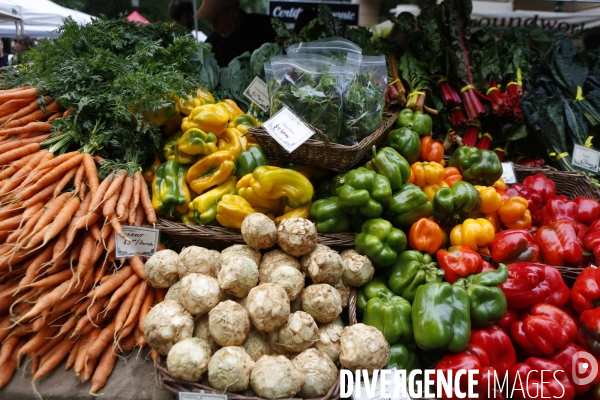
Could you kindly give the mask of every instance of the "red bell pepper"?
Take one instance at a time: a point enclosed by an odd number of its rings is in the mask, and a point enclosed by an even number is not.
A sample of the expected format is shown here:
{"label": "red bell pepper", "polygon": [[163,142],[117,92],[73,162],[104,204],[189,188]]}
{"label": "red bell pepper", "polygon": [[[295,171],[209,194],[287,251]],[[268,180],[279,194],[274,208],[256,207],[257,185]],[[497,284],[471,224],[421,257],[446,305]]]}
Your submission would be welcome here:
{"label": "red bell pepper", "polygon": [[573,400],[575,397],[575,389],[567,377],[567,372],[556,362],[535,357],[530,357],[523,363],[516,364],[511,370],[509,374],[509,385],[514,399],[528,399],[559,398],[563,400]]}
{"label": "red bell pepper", "polygon": [[600,218],[591,224],[588,228],[586,234],[584,238],[584,245],[587,250],[593,252],[596,263],[600,265]]}
{"label": "red bell pepper", "polygon": [[563,278],[559,271],[553,266],[545,265],[545,279],[550,285],[550,292],[548,296],[544,299],[543,303],[550,304],[556,307],[561,308],[566,305],[570,298],[570,291],[568,287],[565,283]]}
{"label": "red bell pepper", "polygon": [[523,184],[530,187],[536,191],[541,195],[542,199],[542,205],[545,205],[547,201],[556,195],[556,188],[555,184],[552,180],[547,178],[544,174],[539,173],[532,176],[529,176],[524,179]]}
{"label": "red bell pepper", "polygon": [[557,266],[566,266],[578,267],[584,262],[584,250],[577,238],[577,233],[575,227],[572,223],[564,221],[558,222],[554,222],[548,226],[543,226],[537,231],[535,239],[539,246],[546,264]]}
{"label": "red bell pepper", "polygon": [[492,367],[502,376],[516,364],[516,355],[515,350],[510,338],[503,329],[496,325],[490,324],[486,328],[479,330],[473,330],[471,334],[470,344],[478,346],[484,350],[488,358],[490,367]]}
{"label": "red bell pepper", "polygon": [[512,263],[522,261],[536,262],[539,256],[539,248],[535,242],[533,237],[527,230],[521,229],[508,229],[497,234],[493,240],[488,246],[493,260],[497,263]]}
{"label": "red bell pepper", "polygon": [[507,281],[499,286],[504,293],[507,299],[508,308],[518,309],[527,308],[544,301],[544,299],[550,295],[550,284],[545,278],[545,265],[531,263],[520,262],[516,263],[508,264],[509,274]]}
{"label": "red bell pepper", "polygon": [[507,191],[494,186],[495,191],[499,194],[500,194],[502,202],[506,201],[507,200],[512,196],[508,194]]}
{"label": "red bell pepper", "polygon": [[586,224],[591,224],[600,217],[600,203],[594,199],[587,198],[582,196],[580,196],[572,200],[578,206],[577,213],[578,221],[582,222]]}
{"label": "red bell pepper", "polygon": [[565,221],[571,222],[572,224],[576,225],[578,221],[578,207],[576,203],[570,200],[565,196],[556,196],[547,201],[543,216],[542,223],[544,225],[550,225],[552,222]]}
{"label": "red bell pepper", "polygon": [[581,271],[571,290],[571,303],[574,309],[580,314],[587,310],[588,310],[600,305],[600,269],[592,267],[587,267]]}
{"label": "red bell pepper", "polygon": [[[596,377],[589,383],[582,386],[579,379],[587,379],[593,371],[589,366],[590,360],[586,359],[588,355],[592,360],[596,360],[593,355],[574,343],[569,343],[555,353],[551,360],[559,364],[566,373],[577,394],[582,394],[588,392],[592,386],[600,382],[600,373],[596,373]],[[585,356],[578,355],[579,357],[575,356],[579,352],[585,353]],[[578,381],[576,382],[573,373],[575,371]],[[585,368],[585,364],[588,364],[587,368]]]}
{"label": "red bell pepper", "polygon": [[587,236],[589,229],[587,225],[581,222],[578,222],[576,228],[578,241],[585,249],[585,236]]}
{"label": "red bell pepper", "polygon": [[566,313],[558,308],[548,304],[541,303],[536,305],[531,308],[530,315],[526,317],[521,321],[514,322],[511,328],[512,339],[527,352],[532,355],[542,355],[551,356],[558,349],[575,340],[577,335],[577,326],[574,320]]}
{"label": "red bell pepper", "polygon": [[580,317],[580,330],[587,344],[589,351],[596,355],[600,355],[600,308],[596,308],[588,309],[583,312]]}
{"label": "red bell pepper", "polygon": [[445,273],[445,280],[452,284],[460,278],[464,278],[472,274],[476,274],[481,272],[483,267],[483,259],[478,253],[465,246],[452,246],[448,250],[442,249],[438,250],[436,254],[437,260],[440,267]]}
{"label": "red bell pepper", "polygon": [[511,332],[511,327],[513,323],[519,320],[519,311],[511,309],[507,309],[501,319],[496,322],[497,326],[500,327],[510,338]]}

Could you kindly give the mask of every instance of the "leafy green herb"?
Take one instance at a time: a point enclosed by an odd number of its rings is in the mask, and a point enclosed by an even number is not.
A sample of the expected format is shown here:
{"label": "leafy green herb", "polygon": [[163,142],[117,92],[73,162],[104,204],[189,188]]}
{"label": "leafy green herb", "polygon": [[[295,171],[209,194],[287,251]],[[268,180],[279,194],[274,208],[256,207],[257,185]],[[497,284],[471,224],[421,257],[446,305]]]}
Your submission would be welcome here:
{"label": "leafy green herb", "polygon": [[376,84],[371,74],[365,73],[359,73],[353,79],[348,88],[343,101],[343,122],[341,139],[341,143],[348,145],[353,145],[359,142],[365,137],[375,131],[381,123],[385,103],[384,92],[380,85]]}

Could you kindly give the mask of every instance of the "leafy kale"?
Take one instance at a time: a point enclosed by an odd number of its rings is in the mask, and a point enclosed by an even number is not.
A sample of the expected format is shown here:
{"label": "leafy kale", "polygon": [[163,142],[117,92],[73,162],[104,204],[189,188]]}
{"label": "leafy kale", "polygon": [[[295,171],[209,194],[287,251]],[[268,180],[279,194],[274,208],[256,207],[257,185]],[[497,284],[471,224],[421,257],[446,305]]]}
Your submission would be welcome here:
{"label": "leafy kale", "polygon": [[251,56],[249,52],[245,53],[233,59],[228,66],[220,70],[219,84],[214,94],[217,99],[233,99],[242,110],[247,110],[250,104],[249,99],[242,94],[254,78],[251,72],[250,61]]}
{"label": "leafy kale", "polygon": [[260,77],[264,82],[265,80],[264,63],[268,62],[272,56],[279,55],[283,54],[283,49],[278,44],[272,43],[266,43],[252,53],[250,60],[251,73],[253,77],[256,76]]}
{"label": "leafy kale", "polygon": [[375,82],[374,77],[367,73],[359,73],[353,79],[348,88],[343,101],[343,115],[341,141],[342,144],[353,145],[359,142],[365,137],[375,131],[381,123],[385,103],[384,90]]}

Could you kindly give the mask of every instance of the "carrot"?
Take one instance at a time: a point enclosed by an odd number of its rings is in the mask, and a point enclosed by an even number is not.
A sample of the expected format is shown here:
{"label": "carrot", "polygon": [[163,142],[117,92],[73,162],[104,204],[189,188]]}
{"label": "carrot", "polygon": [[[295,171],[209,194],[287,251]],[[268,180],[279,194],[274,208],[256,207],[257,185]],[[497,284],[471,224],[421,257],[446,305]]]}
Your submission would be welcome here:
{"label": "carrot", "polygon": [[[123,325],[122,331],[119,334],[119,338],[128,336],[137,326],[139,321],[139,312],[142,306],[148,291],[148,286],[146,281],[142,281],[139,286],[135,297],[132,304],[131,309]],[[118,326],[116,323],[115,327],[118,332]]]}
{"label": "carrot", "polygon": [[92,380],[91,388],[89,393],[92,395],[97,395],[97,392],[105,386],[108,378],[114,367],[117,357],[113,349],[112,345],[108,345],[105,349],[93,375]]}
{"label": "carrot", "polygon": [[160,354],[155,350],[153,348],[150,352],[150,356],[152,360],[153,360],[155,364],[158,362]]}
{"label": "carrot", "polygon": [[72,194],[68,192],[65,192],[50,202],[44,207],[44,211],[42,215],[33,228],[33,232],[37,232],[41,229],[47,225],[60,213],[62,209],[68,201]]}
{"label": "carrot", "polygon": [[58,330],[58,326],[47,326],[42,330],[38,332],[23,345],[19,351],[17,357],[18,364],[19,364],[24,354],[32,354],[39,350],[46,344],[48,339]]}
{"label": "carrot", "polygon": [[135,255],[129,259],[129,263],[134,272],[142,279],[145,279],[145,264],[142,260],[139,255]]}
{"label": "carrot", "polygon": [[0,112],[2,112],[12,108],[18,108],[20,109],[25,106],[31,103],[32,99],[33,98],[25,98],[21,99],[16,99],[8,101],[4,103],[0,106]]}
{"label": "carrot", "polygon": [[145,182],[142,182],[141,187],[141,195],[140,200],[144,209],[146,216],[147,221],[151,224],[155,225],[157,221],[156,217],[156,213],[152,205],[152,201],[151,201],[149,193],[148,188]]}
{"label": "carrot", "polygon": [[115,209],[119,196],[119,191],[115,192],[113,196],[107,199],[103,206],[103,208],[102,213],[104,217],[113,219],[115,217],[111,216],[115,213]]}
{"label": "carrot", "polygon": [[53,192],[53,194],[56,198],[60,193],[73,178],[76,174],[78,170],[76,166],[67,171],[58,183]]}
{"label": "carrot", "polygon": [[116,215],[119,220],[119,222],[123,222],[122,218],[125,216],[126,218],[126,208],[128,205],[133,193],[134,180],[132,176],[127,176],[124,181],[124,182],[116,207]]}
{"label": "carrot", "polygon": [[68,230],[65,227],[60,233],[56,241],[52,247],[52,259],[54,263],[58,263],[63,260],[62,254],[66,247],[66,238]]}
{"label": "carrot", "polygon": [[38,356],[36,356],[32,358],[31,359],[30,371],[31,375],[34,375],[37,371],[39,367],[40,361],[40,357]]}
{"label": "carrot", "polygon": [[74,109],[70,108],[66,110],[63,114],[62,118],[67,118],[73,110]]}
{"label": "carrot", "polygon": [[[100,240],[104,242],[111,234],[113,230],[111,226],[112,225],[104,225],[102,229],[100,231],[100,237],[99,235]],[[114,241],[114,236],[113,239]]]}
{"label": "carrot", "polygon": [[104,196],[111,183],[110,179],[107,176],[99,186],[92,198],[89,208],[88,218],[98,208],[101,203]]}
{"label": "carrot", "polygon": [[47,119],[46,122],[50,123],[51,122],[58,118],[62,117],[62,113],[58,112],[54,112],[56,113],[52,113]]}
{"label": "carrot", "polygon": [[84,174],[85,171],[83,162],[82,162],[77,169],[76,175],[75,176],[73,185],[76,193],[79,193],[81,185],[83,184]]}
{"label": "carrot", "polygon": [[115,331],[115,321],[113,320],[109,325],[105,327],[95,340],[87,349],[86,360],[93,359],[97,359],[101,354],[104,349],[113,338]]}
{"label": "carrot", "polygon": [[75,344],[69,353],[69,357],[67,359],[65,367],[65,370],[68,370],[73,367],[74,364],[78,353],[80,348],[81,348],[83,340],[79,339],[77,340],[76,340]]}
{"label": "carrot", "polygon": [[125,324],[128,316],[132,311],[133,305],[141,286],[141,284],[137,284],[134,288],[129,291],[122,302],[116,315],[114,319],[115,323],[115,332],[118,334]]}
{"label": "carrot", "polygon": [[33,377],[34,381],[38,380],[42,377],[48,373],[60,363],[64,358],[70,352],[74,345],[73,341],[66,337],[59,345],[42,357],[39,369],[38,370]]}
{"label": "carrot", "polygon": [[53,238],[59,234],[70,222],[72,217],[78,209],[81,203],[81,202],[78,196],[72,196],[64,205],[64,206],[56,216],[49,228],[44,235],[43,246],[47,243]]}
{"label": "carrot", "polygon": [[4,165],[14,160],[38,151],[40,148],[40,143],[31,143],[21,147],[5,152],[0,155],[0,165]]}
{"label": "carrot", "polygon": [[153,306],[154,302],[155,293],[153,288],[149,287],[139,312],[139,321],[138,328],[143,332],[144,321],[146,316],[149,312]]}
{"label": "carrot", "polygon": [[130,266],[126,266],[119,270],[102,284],[88,293],[88,297],[96,298],[100,298],[105,296],[111,293],[123,284],[133,273],[133,271]]}
{"label": "carrot", "polygon": [[23,108],[18,109],[18,111],[10,115],[4,117],[0,119],[0,124],[4,124],[5,122],[20,118],[21,117],[29,114],[40,108],[39,103],[35,100],[31,101],[30,99],[29,102],[26,107],[21,107]]}
{"label": "carrot", "polygon": [[77,323],[72,335],[76,335],[80,334],[85,327],[91,322],[94,327],[98,326],[94,322],[94,318],[98,319],[97,318],[101,312],[103,308],[104,298],[93,304],[87,309],[86,314],[82,316]]}
{"label": "carrot", "polygon": [[7,122],[2,125],[2,129],[20,127],[30,123],[48,116],[48,114],[58,110],[58,106],[56,102],[52,102],[47,106],[45,111],[40,109],[36,110],[25,115],[20,117],[14,116]]}
{"label": "carrot", "polygon": [[55,286],[71,278],[73,274],[69,268],[58,273],[51,275],[48,277],[35,282],[29,285],[28,287],[33,287],[38,288]]}
{"label": "carrot", "polygon": [[18,204],[14,203],[13,204],[9,204],[1,208],[0,209],[0,218],[5,218],[14,213],[17,212],[21,211],[24,207]]}
{"label": "carrot", "polygon": [[0,231],[9,231],[19,227],[22,217],[23,216],[18,215],[13,217],[0,221]]}
{"label": "carrot", "polygon": [[95,163],[92,156],[88,153],[84,153],[84,159],[83,159],[85,170],[85,174],[92,196],[94,196],[99,186],[99,182],[98,175]]}
{"label": "carrot", "polygon": [[55,157],[51,159],[44,163],[40,164],[39,168],[42,170],[48,169],[56,167],[66,161],[80,153],[77,151],[73,151],[71,152],[62,154]]}
{"label": "carrot", "polygon": [[109,310],[117,306],[118,304],[118,300],[125,296],[133,290],[137,286],[140,281],[140,279],[136,274],[132,274],[113,294],[111,297],[107,307],[105,307]]}
{"label": "carrot", "polygon": [[18,148],[27,144],[34,143],[40,143],[49,138],[49,134],[42,134],[26,138],[21,138],[14,140],[9,141],[0,145],[0,154],[13,149]]}
{"label": "carrot", "polygon": [[28,175],[38,164],[44,157],[48,151],[44,149],[43,151],[37,152],[33,158],[24,166],[18,170],[2,188],[0,191],[0,196],[8,193],[18,186],[22,181],[26,179]]}
{"label": "carrot", "polygon": [[80,301],[85,299],[85,301],[79,305],[75,312],[81,309],[85,310],[91,303],[91,299],[87,299],[84,293],[74,293],[64,300],[58,304],[53,307],[52,312],[59,314],[68,311],[70,312],[74,306],[78,304]]}
{"label": "carrot", "polygon": [[139,328],[140,327],[136,327],[135,331],[136,341],[136,346],[140,348],[140,349],[145,346],[147,345],[147,341],[143,333]]}
{"label": "carrot", "polygon": [[56,186],[58,186],[59,182],[55,182],[45,188],[32,197],[26,200],[22,203],[24,207],[29,207],[41,201],[46,199],[53,194],[54,189],[55,190]]}
{"label": "carrot", "polygon": [[92,198],[92,193],[88,192],[85,197],[83,201],[80,205],[78,209],[71,220],[67,229],[67,232],[70,232],[75,226],[75,224],[79,218],[87,214]]}
{"label": "carrot", "polygon": [[86,361],[85,366],[83,372],[82,370],[81,379],[82,383],[87,381],[92,377],[93,371],[94,371],[99,360],[99,358],[93,358],[95,359],[90,359]]}
{"label": "carrot", "polygon": [[139,203],[141,190],[141,185],[145,183],[141,174],[139,171],[136,171],[134,175],[134,185],[132,198],[133,202],[129,209],[130,217],[129,215],[130,220],[130,224],[135,217],[132,217],[132,215],[135,215],[136,210]]}
{"label": "carrot", "polygon": [[25,249],[19,250],[13,253],[4,255],[5,256],[0,257],[0,271],[8,269],[10,272],[12,269],[12,267],[18,265],[18,263],[26,259],[31,255],[29,251]]}
{"label": "carrot", "polygon": [[83,370],[85,364],[85,359],[89,345],[93,343],[101,332],[102,329],[98,327],[93,330],[83,338],[83,343],[78,352],[75,363],[74,367],[74,371],[78,377]]}
{"label": "carrot", "polygon": [[163,302],[166,294],[166,289],[159,288],[155,288],[155,292],[157,304]]}
{"label": "carrot", "polygon": [[109,218],[111,224],[116,234],[122,238],[126,241],[131,241],[124,233],[121,225],[114,215],[113,213]]}
{"label": "carrot", "polygon": [[28,268],[26,274],[19,283],[19,286],[22,287],[27,285],[33,281],[37,274],[46,262],[50,261],[52,256],[52,247],[49,246],[35,258]]}
{"label": "carrot", "polygon": [[18,322],[25,321],[37,316],[43,311],[53,306],[65,296],[69,294],[69,290],[76,290],[70,287],[70,281],[66,281],[42,297],[38,299],[34,307],[26,314],[19,318]]}
{"label": "carrot", "polygon": [[17,344],[13,350],[13,351],[6,360],[6,361],[2,363],[2,367],[0,370],[0,388],[5,386],[11,379],[13,375],[17,368],[17,354],[18,348],[21,344]]}
{"label": "carrot", "polygon": [[13,336],[11,336],[7,339],[6,339],[0,348],[0,365],[3,365],[8,359],[12,353],[16,346],[19,341],[19,337]]}
{"label": "carrot", "polygon": [[19,198],[22,199],[28,198],[35,193],[43,188],[45,188],[48,184],[52,183],[73,167],[81,163],[83,155],[82,154],[78,154],[58,166],[54,168],[48,173],[38,180],[36,184],[27,189],[32,192],[25,194],[23,193],[19,194]]}
{"label": "carrot", "polygon": [[85,236],[78,262],[76,274],[78,281],[90,268],[93,269],[93,261],[92,263],[95,240],[91,234]]}
{"label": "carrot", "polygon": [[52,130],[52,125],[46,122],[29,122],[27,125],[16,127],[5,129],[0,129],[0,135],[11,135],[29,133],[27,132],[36,131],[48,132]]}
{"label": "carrot", "polygon": [[123,182],[127,176],[126,170],[121,170],[116,172],[110,185],[103,197],[103,201],[106,201],[111,198],[115,196],[121,189]]}

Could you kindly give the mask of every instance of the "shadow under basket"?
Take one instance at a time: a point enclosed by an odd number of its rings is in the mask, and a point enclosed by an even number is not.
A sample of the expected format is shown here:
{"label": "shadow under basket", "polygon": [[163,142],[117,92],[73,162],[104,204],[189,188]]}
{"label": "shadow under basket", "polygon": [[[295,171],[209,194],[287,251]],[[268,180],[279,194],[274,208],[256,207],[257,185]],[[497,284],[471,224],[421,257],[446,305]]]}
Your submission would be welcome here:
{"label": "shadow under basket", "polygon": [[[161,355],[155,364],[156,382],[158,387],[176,394],[180,392],[191,392],[213,394],[226,394],[229,400],[263,400],[259,397],[250,397],[237,393],[223,393],[208,386],[197,383],[179,380],[174,378],[168,371],[166,365],[166,358]],[[353,325],[357,323],[356,310],[356,301],[357,289],[353,287],[350,292],[348,308],[347,308],[349,324]],[[324,397],[313,399],[314,400],[332,400],[339,399],[340,395],[340,381],[339,377]],[[303,400],[300,398],[291,398],[286,400]]]}
{"label": "shadow under basket", "polygon": [[308,165],[318,166],[341,173],[349,170],[366,156],[371,153],[373,145],[380,146],[387,140],[386,134],[390,131],[396,122],[397,114],[384,113],[381,124],[377,130],[366,137],[358,144],[350,146],[334,143],[330,143],[327,137],[321,130],[309,125],[323,141],[309,139],[291,153],[287,152],[262,126],[250,129],[248,132],[256,138],[267,158],[271,160],[279,160],[290,161]]}
{"label": "shadow under basket", "polygon": [[[156,225],[156,228],[167,234],[177,247],[185,247],[194,245],[216,250],[222,250],[230,246],[237,244],[245,244],[240,230],[230,228],[226,228],[218,225],[190,225],[168,220],[163,218],[159,218]],[[318,243],[328,246],[336,250],[344,250],[350,248],[354,248],[354,243],[357,233],[349,232],[344,233],[326,234],[318,234]]]}

